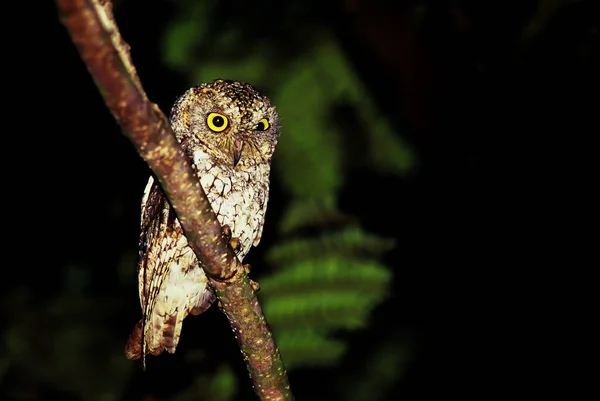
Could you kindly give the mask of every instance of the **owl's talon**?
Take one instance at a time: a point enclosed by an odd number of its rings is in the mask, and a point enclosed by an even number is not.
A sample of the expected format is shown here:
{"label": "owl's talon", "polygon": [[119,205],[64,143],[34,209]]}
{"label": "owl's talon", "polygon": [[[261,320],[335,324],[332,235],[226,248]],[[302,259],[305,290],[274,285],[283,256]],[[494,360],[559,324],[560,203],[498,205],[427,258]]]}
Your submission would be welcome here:
{"label": "owl's talon", "polygon": [[241,248],[241,243],[238,237],[232,237],[231,239],[230,237],[229,243],[234,251],[237,253],[238,253]]}
{"label": "owl's talon", "polygon": [[222,230],[223,235],[227,240],[230,245],[235,252],[237,253],[240,251],[241,247],[241,241],[236,237],[232,237],[232,232],[230,226],[226,224],[227,225],[223,225]]}
{"label": "owl's talon", "polygon": [[224,226],[223,224],[222,230],[223,236],[225,236],[229,242],[231,240],[232,234],[231,227],[230,229],[229,225],[225,224]]}

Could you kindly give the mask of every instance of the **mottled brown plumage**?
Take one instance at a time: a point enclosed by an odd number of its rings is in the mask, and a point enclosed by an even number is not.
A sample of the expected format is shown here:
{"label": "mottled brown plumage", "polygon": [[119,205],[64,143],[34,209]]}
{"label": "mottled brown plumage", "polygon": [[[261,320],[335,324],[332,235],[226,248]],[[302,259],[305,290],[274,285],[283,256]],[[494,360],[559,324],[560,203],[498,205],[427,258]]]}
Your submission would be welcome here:
{"label": "mottled brown plumage", "polygon": [[[257,246],[261,237],[268,198],[270,165],[278,134],[278,116],[269,99],[258,92],[250,85],[236,81],[216,80],[190,89],[176,101],[170,116],[171,125],[182,148],[197,169],[201,184],[221,224],[227,226],[238,245],[236,251],[241,262],[253,244]],[[139,292],[143,315],[130,337],[126,349],[128,359],[137,359],[148,354],[159,355],[164,349],[174,353],[179,340],[183,320],[189,313],[200,314],[210,306],[215,298],[204,272],[190,247],[175,214],[158,183],[151,177],[146,188],[142,202],[141,231],[139,245],[140,260],[138,267]]]}

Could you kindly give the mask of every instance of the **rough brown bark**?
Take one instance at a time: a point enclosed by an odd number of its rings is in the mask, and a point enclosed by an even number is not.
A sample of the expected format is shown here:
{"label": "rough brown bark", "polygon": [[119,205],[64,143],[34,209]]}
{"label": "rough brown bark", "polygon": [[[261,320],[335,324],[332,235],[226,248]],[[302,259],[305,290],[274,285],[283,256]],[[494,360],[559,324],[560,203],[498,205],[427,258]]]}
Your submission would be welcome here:
{"label": "rough brown bark", "polygon": [[170,201],[184,229],[190,245],[202,263],[220,301],[220,307],[227,317],[236,336],[257,394],[262,400],[293,400],[292,395],[280,355],[244,268],[239,262],[229,244],[201,186],[191,163],[185,156],[178,143],[165,116],[156,105],[148,100],[130,58],[128,45],[122,40],[112,14],[112,3],[107,0],[56,0],[61,18],[104,99],[106,104],[125,134],[132,142],[140,155],[150,166]]}

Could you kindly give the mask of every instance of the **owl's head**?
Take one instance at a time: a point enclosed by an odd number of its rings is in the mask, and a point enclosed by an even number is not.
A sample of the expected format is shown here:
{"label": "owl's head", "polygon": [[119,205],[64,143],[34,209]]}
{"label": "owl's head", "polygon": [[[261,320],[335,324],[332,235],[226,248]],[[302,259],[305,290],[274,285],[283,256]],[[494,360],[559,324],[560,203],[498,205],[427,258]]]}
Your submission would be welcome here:
{"label": "owl's head", "polygon": [[176,101],[171,112],[170,121],[176,136],[186,154],[193,159],[195,151],[199,149],[206,153],[219,165],[240,169],[270,162],[276,145],[279,131],[279,123],[277,114],[269,99],[250,85],[239,81],[217,80],[213,82],[193,87],[186,92]]}

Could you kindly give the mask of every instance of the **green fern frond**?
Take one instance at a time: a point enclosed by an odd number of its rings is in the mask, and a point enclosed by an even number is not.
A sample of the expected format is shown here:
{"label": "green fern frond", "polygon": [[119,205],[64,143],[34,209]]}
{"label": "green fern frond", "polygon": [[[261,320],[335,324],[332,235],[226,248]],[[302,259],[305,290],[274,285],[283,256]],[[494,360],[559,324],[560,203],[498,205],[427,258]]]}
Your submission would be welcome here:
{"label": "green fern frond", "polygon": [[292,194],[300,198],[335,193],[344,179],[341,147],[351,140],[346,126],[331,118],[335,104],[346,104],[353,110],[358,124],[364,127],[362,131],[366,145],[362,156],[369,166],[380,172],[404,175],[411,171],[415,163],[414,151],[393,127],[389,118],[380,111],[368,90],[354,70],[336,38],[324,30],[309,52],[291,64],[288,72],[277,85],[278,90],[272,94],[282,118],[283,130],[287,137],[282,141],[277,151],[286,163],[274,163]]}
{"label": "green fern frond", "polygon": [[294,330],[282,330],[276,332],[276,340],[281,353],[283,355],[286,368],[291,369],[302,366],[329,366],[336,363],[346,350],[346,344],[340,340],[327,338],[323,333],[310,328]]}
{"label": "green fern frond", "polygon": [[366,318],[373,307],[380,302],[381,298],[380,294],[373,293],[367,294],[343,288],[337,291],[331,290],[291,295],[284,297],[269,297],[270,301],[265,301],[263,307],[265,313],[274,329],[285,328],[285,329],[300,328],[308,326],[324,329],[343,329],[352,330],[364,327],[366,323]]}
{"label": "green fern frond", "polygon": [[338,225],[348,218],[337,210],[336,199],[332,194],[314,198],[292,199],[280,221],[279,226],[280,233],[285,234],[308,227],[326,227],[332,225]]}
{"label": "green fern frond", "polygon": [[328,257],[320,259],[303,261],[287,264],[285,268],[260,280],[261,289],[275,295],[284,294],[303,293],[307,291],[325,291],[339,287],[347,288],[348,291],[381,294],[388,284],[391,278],[391,273],[388,268],[374,260],[365,260],[335,257]]}
{"label": "green fern frond", "polygon": [[[319,198],[336,192],[342,186],[341,140],[340,133],[327,123],[330,106],[332,102],[332,95],[327,85],[322,85],[322,77],[318,68],[318,62],[311,55],[296,61],[297,67],[278,85],[278,89],[272,96],[281,118],[281,124],[286,133],[286,138],[279,141],[277,153],[274,157],[274,165],[277,173],[286,178],[281,182],[291,195],[298,198]],[[285,160],[285,163],[280,163],[276,160]]]}
{"label": "green fern frond", "polygon": [[[281,333],[287,333],[285,338],[302,338],[310,326],[310,341],[289,341],[281,350],[287,365],[290,359],[293,366],[333,364],[344,351],[344,344],[330,339],[331,334],[339,330],[356,330],[367,326],[370,312],[386,297],[392,275],[391,271],[377,260],[383,252],[390,249],[393,242],[368,233],[356,226],[349,226],[335,231],[321,231],[317,236],[291,239],[284,243],[273,246],[266,257],[276,270],[266,277],[259,279],[262,291],[258,294],[262,300],[263,310],[273,328],[276,339],[280,343]],[[326,359],[319,359],[321,353],[331,352]],[[334,345],[332,351],[325,348]],[[317,348],[310,349],[311,344]]]}
{"label": "green fern frond", "polygon": [[284,266],[295,262],[309,259],[320,258],[331,256],[353,257],[378,256],[392,249],[395,242],[391,239],[387,239],[371,234],[367,233],[358,226],[350,226],[334,232],[324,232],[315,237],[303,239],[296,239],[271,247],[266,255],[266,260],[270,265],[277,266]]}
{"label": "green fern frond", "polygon": [[[396,134],[392,128],[389,119],[380,116],[369,124],[369,151],[368,155],[371,168],[382,173],[393,173],[399,175],[405,175],[412,171],[417,163],[414,152],[404,139]],[[365,119],[378,114],[373,108],[371,113],[362,113]]]}

